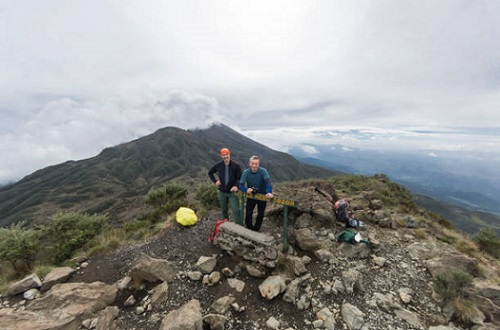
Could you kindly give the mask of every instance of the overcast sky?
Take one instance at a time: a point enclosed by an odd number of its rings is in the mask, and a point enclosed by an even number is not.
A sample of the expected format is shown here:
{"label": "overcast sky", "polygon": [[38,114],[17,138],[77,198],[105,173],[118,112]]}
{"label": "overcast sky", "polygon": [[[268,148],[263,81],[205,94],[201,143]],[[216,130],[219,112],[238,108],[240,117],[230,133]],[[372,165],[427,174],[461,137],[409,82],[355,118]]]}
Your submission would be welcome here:
{"label": "overcast sky", "polygon": [[315,150],[310,144],[345,144],[352,147],[407,149],[452,150],[484,150],[500,156],[500,1],[421,1],[194,1],[184,0],[132,1],[74,0],[46,1],[0,0],[0,183],[19,179],[37,169],[71,159],[75,160],[94,156],[103,149],[153,132],[162,127],[202,128],[213,122],[221,122],[266,145],[284,151],[297,143],[314,154]]}

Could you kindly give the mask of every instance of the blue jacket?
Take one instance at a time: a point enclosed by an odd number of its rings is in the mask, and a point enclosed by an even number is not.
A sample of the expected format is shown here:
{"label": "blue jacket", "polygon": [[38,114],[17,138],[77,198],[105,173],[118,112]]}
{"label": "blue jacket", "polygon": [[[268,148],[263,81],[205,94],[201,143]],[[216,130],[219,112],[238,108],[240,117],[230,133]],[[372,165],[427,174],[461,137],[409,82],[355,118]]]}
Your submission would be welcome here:
{"label": "blue jacket", "polygon": [[254,174],[249,168],[244,170],[240,180],[240,191],[246,192],[248,188],[254,188],[254,192],[262,194],[272,193],[272,187],[270,177],[268,171],[264,168],[260,167]]}

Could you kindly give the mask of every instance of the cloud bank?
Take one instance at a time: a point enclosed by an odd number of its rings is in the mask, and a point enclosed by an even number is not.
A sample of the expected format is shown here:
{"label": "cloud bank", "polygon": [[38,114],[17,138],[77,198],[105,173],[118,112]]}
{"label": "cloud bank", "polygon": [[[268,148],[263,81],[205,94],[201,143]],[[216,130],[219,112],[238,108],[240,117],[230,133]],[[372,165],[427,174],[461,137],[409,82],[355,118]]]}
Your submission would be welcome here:
{"label": "cloud bank", "polygon": [[374,148],[474,150],[480,148],[499,155],[500,120],[500,46],[500,2],[459,0],[431,1],[255,1],[125,1],[102,0],[45,2],[33,0],[0,1],[0,157],[0,181],[17,179],[35,169],[69,159],[80,159],[94,155],[102,148],[150,133],[164,126],[203,127],[214,121],[221,121],[267,145],[285,151],[292,142],[314,151],[310,143],[345,143],[347,147],[368,146]]}
{"label": "cloud bank", "polygon": [[45,166],[65,161],[92,157],[99,153],[102,149],[135,139],[151,133],[161,127],[171,126],[183,128],[206,128],[209,123],[225,121],[219,112],[219,103],[214,99],[198,94],[181,90],[176,90],[159,94],[137,95],[130,97],[126,95],[119,95],[109,99],[103,103],[81,102],[68,98],[62,98],[48,103],[34,116],[24,123],[10,128],[8,132],[0,135],[0,153],[3,157],[0,172],[0,182],[7,182],[18,179],[25,175]]}

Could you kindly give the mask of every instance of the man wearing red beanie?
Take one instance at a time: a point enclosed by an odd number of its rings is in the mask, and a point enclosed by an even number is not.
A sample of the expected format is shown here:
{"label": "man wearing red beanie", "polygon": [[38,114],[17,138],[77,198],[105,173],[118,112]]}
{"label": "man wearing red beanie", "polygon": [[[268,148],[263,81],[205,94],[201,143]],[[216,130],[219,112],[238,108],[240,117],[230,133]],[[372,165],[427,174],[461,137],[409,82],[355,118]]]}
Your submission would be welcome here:
{"label": "man wearing red beanie", "polygon": [[[233,220],[238,224],[243,225],[242,219],[239,208],[238,197],[233,193],[237,191],[242,172],[240,164],[231,160],[229,148],[221,148],[220,155],[222,160],[214,165],[208,172],[209,177],[214,184],[218,187],[217,195],[221,208],[223,219],[229,219],[228,202],[231,206],[234,219]],[[218,178],[215,177],[215,173],[217,173]]]}

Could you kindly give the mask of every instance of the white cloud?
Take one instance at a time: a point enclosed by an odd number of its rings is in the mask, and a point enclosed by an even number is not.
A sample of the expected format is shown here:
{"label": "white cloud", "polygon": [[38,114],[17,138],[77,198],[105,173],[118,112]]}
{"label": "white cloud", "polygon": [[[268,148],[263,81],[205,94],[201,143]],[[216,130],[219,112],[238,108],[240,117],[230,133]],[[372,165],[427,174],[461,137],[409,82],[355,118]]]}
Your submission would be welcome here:
{"label": "white cloud", "polygon": [[0,154],[4,156],[0,168],[0,182],[7,182],[21,177],[37,169],[66,160],[87,158],[95,155],[105,148],[149,134],[158,129],[167,126],[186,128],[206,128],[208,123],[225,121],[220,112],[218,102],[214,99],[198,94],[181,90],[175,90],[161,93],[130,97],[126,95],[119,95],[109,99],[102,103],[86,104],[68,98],[64,98],[47,103],[28,123],[21,123],[8,132],[0,135]]}
{"label": "white cloud", "polygon": [[317,149],[313,146],[307,145],[302,145],[301,148],[305,153],[312,155],[318,154],[319,153]]}
{"label": "white cloud", "polygon": [[[342,142],[348,147],[380,145],[395,149],[424,148],[468,150],[474,145],[498,151],[498,134],[467,136],[473,128],[498,129],[500,122],[500,68],[498,64],[500,32],[500,2],[456,0],[432,1],[255,1],[208,1],[185,0],[118,1],[112,0],[56,1],[21,0],[0,2],[0,113],[1,159],[8,159],[8,169],[0,173],[16,172],[17,177],[44,164],[93,155],[100,147],[150,133],[161,126],[207,125],[212,119],[229,123],[264,143],[280,150],[287,150],[293,144]],[[32,150],[31,157],[12,150]],[[435,131],[443,134],[425,134],[420,131]],[[374,134],[364,128],[376,128]]]}
{"label": "white cloud", "polygon": [[500,153],[499,132],[485,132],[481,134],[465,130],[454,130],[448,129],[441,131],[427,131],[395,129],[382,129],[371,127],[333,127],[324,126],[313,128],[281,128],[246,130],[249,137],[278,150],[288,150],[294,146],[306,147],[315,146],[328,146],[341,145],[348,150],[354,148],[408,152],[428,151],[433,152],[453,152],[468,153],[475,155],[480,153],[489,154],[491,159],[497,158]]}

